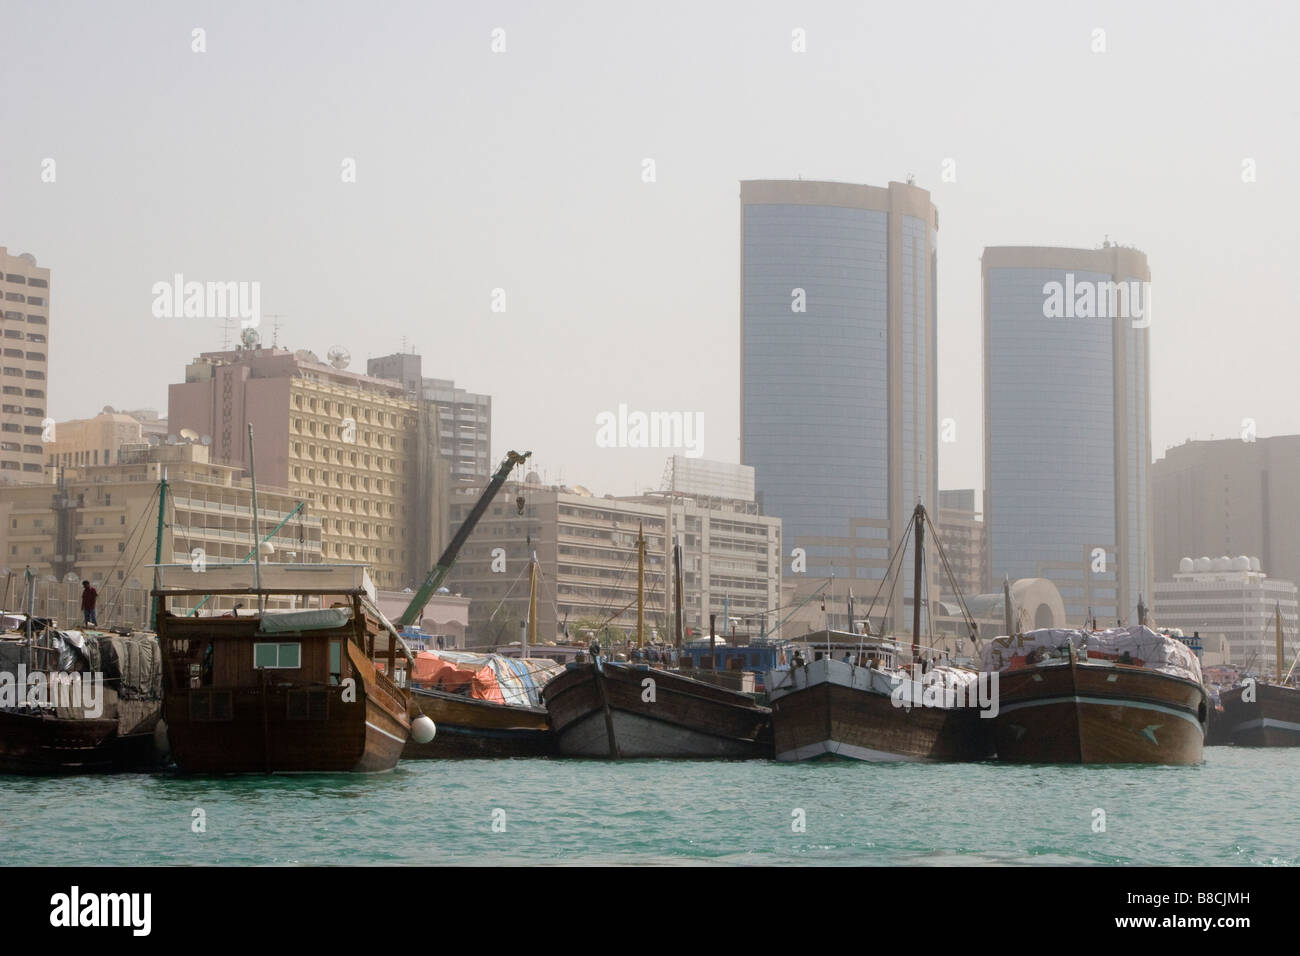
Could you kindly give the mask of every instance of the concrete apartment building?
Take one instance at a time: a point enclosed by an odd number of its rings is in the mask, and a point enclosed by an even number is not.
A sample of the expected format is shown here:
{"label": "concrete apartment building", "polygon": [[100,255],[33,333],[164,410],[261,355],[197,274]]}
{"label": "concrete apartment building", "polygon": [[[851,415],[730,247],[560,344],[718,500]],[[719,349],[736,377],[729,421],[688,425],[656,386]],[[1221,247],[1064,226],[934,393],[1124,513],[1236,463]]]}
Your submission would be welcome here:
{"label": "concrete apartment building", "polygon": [[[716,614],[722,632],[726,615],[739,620],[744,631],[756,635],[762,623],[776,625],[769,613],[779,604],[780,521],[758,513],[756,502],[702,493],[681,476],[672,490],[626,498],[597,497],[580,488],[542,485],[533,473],[527,481],[506,485],[464,548],[447,584],[451,590],[472,598],[468,641],[472,647],[516,642],[528,599],[528,558],[535,551],[541,570],[538,635],[541,642],[561,637],[567,624],[570,637],[579,640],[579,625],[605,621],[633,636],[636,622],[638,528],[643,528],[646,541],[645,592],[647,638],[673,639],[672,609],[665,607],[664,586],[668,544],[664,535],[670,519],[683,548],[684,624],[694,634],[707,633],[709,613]],[[457,527],[473,505],[477,491],[457,493],[451,507],[452,524]],[[523,497],[524,513],[519,516],[516,499]]]}
{"label": "concrete apartment building", "polygon": [[[1082,623],[1090,608],[1100,624],[1135,621],[1138,600],[1152,595],[1149,494],[1150,430],[1148,332],[1143,320],[1131,314],[1147,303],[1150,274],[1144,253],[1106,243],[1102,248],[989,247],[983,253],[984,329],[985,522],[990,586],[1007,578],[1048,578],[1058,586],[1069,621]],[[1124,283],[1125,310],[1109,300],[1110,283]],[[1062,290],[1070,308],[1058,316],[1056,300]],[[1129,303],[1129,289],[1139,289],[1138,301]]]}
{"label": "concrete apartment building", "polygon": [[45,473],[46,450],[42,441],[46,426],[50,301],[50,269],[37,266],[36,258],[29,253],[11,255],[5,247],[0,247],[0,295],[3,299],[0,387],[3,393],[0,405],[0,484],[40,482],[47,480]]}
{"label": "concrete apartment building", "polygon": [[1168,580],[1178,569],[1182,556],[1257,554],[1263,567],[1282,580],[1300,582],[1300,440],[1300,434],[1243,440],[1190,441],[1167,450],[1151,467],[1155,569],[1160,580]]}
{"label": "concrete apartment building", "polygon": [[454,483],[474,485],[486,482],[497,464],[491,460],[491,397],[458,387],[450,380],[423,377],[421,373],[422,358],[418,354],[396,353],[367,360],[367,373],[373,377],[398,381],[413,395],[417,395],[435,410],[439,424],[438,458],[447,463],[449,473]]}
{"label": "concrete apartment building", "polygon": [[[918,501],[937,512],[936,281],[938,215],[927,190],[894,181],[886,187],[811,181],[747,181],[741,183],[741,462],[754,467],[761,511],[783,521],[783,572],[806,595],[834,575],[840,592],[874,593]],[[891,615],[896,629],[911,631],[911,575],[896,588]],[[942,579],[929,548],[929,593],[936,601],[942,593]],[[792,566],[792,552],[797,547],[806,554],[806,571]]]}
{"label": "concrete apartment building", "polygon": [[56,423],[51,432],[54,439],[46,444],[47,464],[51,469],[51,482],[60,468],[74,468],[120,463],[124,449],[131,454],[137,453],[142,446],[147,446],[141,422],[130,415],[107,408],[93,418],[72,420]]}
{"label": "concrete apartment building", "polygon": [[1296,636],[1298,607],[1296,583],[1265,574],[1259,558],[1244,555],[1235,557],[1183,556],[1171,578],[1156,583],[1153,611],[1158,625],[1181,628],[1187,636],[1197,631],[1208,646],[1220,637],[1229,648],[1224,660],[1213,663],[1229,663],[1263,676],[1276,674],[1275,610],[1281,608],[1284,639],[1284,674],[1300,651]]}
{"label": "concrete apartment building", "polygon": [[285,488],[293,496],[304,500],[321,521],[322,559],[327,563],[366,563],[377,588],[396,590],[418,584],[435,560],[434,544],[442,539],[436,504],[436,470],[432,452],[437,442],[437,420],[423,421],[416,403],[397,382],[349,371],[341,358],[324,364],[311,351],[261,347],[252,336],[240,350],[200,354],[186,369],[185,382],[169,386],[168,424],[173,434],[185,429],[210,437],[213,461],[248,470],[247,423],[253,424],[258,483]]}
{"label": "concrete apartment building", "polygon": [[940,490],[939,495],[939,508],[936,523],[939,527],[946,556],[961,594],[967,598],[989,591],[993,588],[988,580],[984,525],[976,506],[976,495],[974,489]]}
{"label": "concrete apartment building", "polygon": [[[239,468],[210,462],[207,447],[189,443],[159,446],[126,455],[120,463],[65,468],[61,485],[35,485],[9,488],[0,493],[0,552],[8,569],[21,573],[28,566],[44,581],[93,582],[106,602],[111,596],[105,589],[149,589],[156,545],[157,497],[160,476],[165,469],[169,487],[163,542],[163,562],[192,564],[200,548],[207,563],[240,562],[251,552],[254,542],[271,533],[301,501],[288,491],[258,479],[259,529],[255,535],[252,518],[250,485]],[[305,505],[271,539],[274,562],[320,563],[321,557],[321,519]]]}

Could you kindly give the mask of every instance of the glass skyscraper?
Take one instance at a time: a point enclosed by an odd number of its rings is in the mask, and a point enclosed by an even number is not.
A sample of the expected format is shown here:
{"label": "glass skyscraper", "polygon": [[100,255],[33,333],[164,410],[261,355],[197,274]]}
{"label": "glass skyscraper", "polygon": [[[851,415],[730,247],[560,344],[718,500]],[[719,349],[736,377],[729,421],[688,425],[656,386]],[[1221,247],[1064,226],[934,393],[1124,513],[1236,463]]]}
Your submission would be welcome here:
{"label": "glass skyscraper", "polygon": [[[742,181],[741,460],[753,468],[763,512],[783,519],[783,573],[800,581],[805,594],[834,574],[834,600],[826,606],[834,625],[846,626],[845,596],[853,588],[857,620],[861,620],[885,573],[893,545],[901,536],[918,499],[937,517],[936,321],[935,250],[938,216],[926,190],[895,182],[885,188],[839,183],[803,181]],[[904,576],[890,606],[899,628],[910,628],[911,560],[909,547]],[[806,571],[791,565],[796,547],[806,554]],[[887,594],[871,616],[879,624]],[[935,584],[928,595],[932,603],[940,597]]]}
{"label": "glass skyscraper", "polygon": [[990,247],[983,254],[984,324],[985,520],[992,588],[1004,578],[1045,577],[1059,588],[1070,624],[1082,625],[1091,609],[1099,626],[1135,622],[1138,599],[1152,602],[1149,496],[1150,435],[1148,329],[1151,321],[1149,271],[1144,253],[1108,244],[1095,250],[1034,247]]}

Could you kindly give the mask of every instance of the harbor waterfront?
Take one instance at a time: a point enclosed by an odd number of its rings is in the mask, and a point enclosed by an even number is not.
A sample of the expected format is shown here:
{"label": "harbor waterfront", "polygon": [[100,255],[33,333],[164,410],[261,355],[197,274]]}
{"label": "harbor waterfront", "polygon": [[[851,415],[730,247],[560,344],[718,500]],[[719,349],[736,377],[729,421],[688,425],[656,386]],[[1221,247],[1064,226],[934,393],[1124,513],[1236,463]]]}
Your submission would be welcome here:
{"label": "harbor waterfront", "polygon": [[403,761],[390,773],[188,778],[171,772],[59,778],[0,777],[0,831],[6,864],[39,866],[342,865],[951,865],[1296,866],[1300,860],[1292,807],[1300,750],[1214,747],[1199,766],[1178,767],[899,763],[734,761],[438,760]]}

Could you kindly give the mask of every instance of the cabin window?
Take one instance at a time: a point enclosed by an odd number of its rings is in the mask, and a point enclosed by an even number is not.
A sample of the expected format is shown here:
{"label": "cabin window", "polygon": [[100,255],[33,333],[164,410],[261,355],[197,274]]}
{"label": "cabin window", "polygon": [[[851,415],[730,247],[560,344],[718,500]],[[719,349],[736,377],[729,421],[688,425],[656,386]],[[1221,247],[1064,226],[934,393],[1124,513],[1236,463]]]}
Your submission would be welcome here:
{"label": "cabin window", "polygon": [[332,686],[338,686],[341,682],[341,641],[331,641],[329,644],[329,684]]}
{"label": "cabin window", "polygon": [[301,643],[254,643],[254,668],[283,669],[295,669],[301,667]]}

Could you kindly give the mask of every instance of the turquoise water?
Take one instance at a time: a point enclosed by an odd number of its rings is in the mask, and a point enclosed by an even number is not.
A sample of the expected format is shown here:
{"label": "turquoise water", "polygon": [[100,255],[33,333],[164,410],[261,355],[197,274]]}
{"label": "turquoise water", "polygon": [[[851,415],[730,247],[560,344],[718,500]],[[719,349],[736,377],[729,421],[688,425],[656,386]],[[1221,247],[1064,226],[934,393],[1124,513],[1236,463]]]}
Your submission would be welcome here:
{"label": "turquoise water", "polygon": [[[1300,750],[1208,749],[1204,765],[1187,768],[909,764],[631,761],[620,763],[569,760],[405,761],[389,774],[186,779],[173,773],[65,778],[0,778],[0,829],[6,865],[167,864],[171,865],[524,864],[910,864],[1295,865],[1300,858],[1300,827],[1293,806],[1300,779]],[[1105,832],[1094,832],[1095,809],[1105,810]],[[206,832],[193,832],[194,810],[201,810]],[[802,810],[806,829],[795,833],[796,810]]]}

